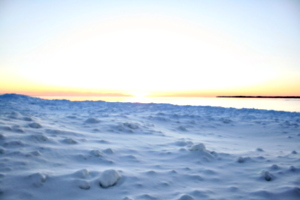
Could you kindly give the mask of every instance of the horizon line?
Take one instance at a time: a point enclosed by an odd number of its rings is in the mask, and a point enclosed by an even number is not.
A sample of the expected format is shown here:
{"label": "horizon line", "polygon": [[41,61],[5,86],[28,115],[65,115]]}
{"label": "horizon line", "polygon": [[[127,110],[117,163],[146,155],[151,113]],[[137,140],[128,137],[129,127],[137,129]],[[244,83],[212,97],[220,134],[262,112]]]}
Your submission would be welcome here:
{"label": "horizon line", "polygon": [[[163,95],[159,96],[149,95],[150,96],[145,95],[144,98],[170,98],[168,97],[174,98],[178,97],[179,98],[202,98],[206,97],[225,98],[300,98],[300,96],[296,95],[204,95],[200,96],[192,95],[194,96],[188,95]],[[55,95],[51,94],[35,95],[16,93],[0,93],[0,95],[12,94],[17,95],[21,95],[33,97],[88,97],[109,98],[135,98],[135,96],[134,95],[120,94],[115,93],[99,94],[91,94],[87,95],[77,94],[70,94],[66,95],[58,94]]]}

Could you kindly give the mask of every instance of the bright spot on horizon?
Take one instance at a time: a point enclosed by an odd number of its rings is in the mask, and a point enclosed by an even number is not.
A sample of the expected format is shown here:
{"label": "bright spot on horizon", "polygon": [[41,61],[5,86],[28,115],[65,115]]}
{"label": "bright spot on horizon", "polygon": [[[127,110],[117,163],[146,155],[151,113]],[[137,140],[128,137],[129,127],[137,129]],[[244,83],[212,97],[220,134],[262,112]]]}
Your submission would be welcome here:
{"label": "bright spot on horizon", "polygon": [[134,97],[139,98],[141,98],[148,97],[146,96],[150,94],[146,92],[133,91],[128,93]]}
{"label": "bright spot on horizon", "polygon": [[[245,2],[234,3],[232,8],[220,2],[220,5],[194,1],[181,4],[168,1],[164,4],[158,2],[144,3],[134,6],[125,1],[114,4],[104,4],[93,2],[82,3],[74,2],[72,6],[73,10],[68,10],[70,3],[63,3],[44,1],[47,3],[33,3],[29,5],[21,3],[7,3],[7,9],[15,11],[21,10],[20,14],[7,13],[1,30],[6,28],[14,34],[1,36],[0,41],[7,46],[0,60],[0,84],[7,88],[0,88],[0,92],[9,90],[38,91],[49,91],[65,93],[70,91],[95,94],[99,93],[132,95],[132,91],[136,92],[135,98],[145,98],[140,94],[155,95],[181,93],[191,95],[218,95],[247,93],[256,94],[296,94],[300,85],[299,52],[299,40],[296,36],[300,31],[293,27],[293,21],[299,13],[292,9],[292,3],[276,3],[254,1],[250,4]],[[20,25],[24,16],[28,18],[24,25]],[[50,8],[44,13],[37,8]],[[270,6],[269,10],[264,10],[262,6]],[[53,28],[47,28],[47,21]],[[279,14],[280,18],[276,18],[274,14]],[[19,26],[12,26],[18,22]],[[55,11],[57,5],[61,6]],[[20,5],[25,6],[22,10]],[[29,11],[25,12],[26,7]],[[287,30],[282,32],[278,30]]]}
{"label": "bright spot on horizon", "polygon": [[151,98],[150,98],[147,96],[151,93],[146,92],[134,91],[130,91],[129,94],[133,96],[126,99],[131,102],[147,103],[150,103],[151,102]]}

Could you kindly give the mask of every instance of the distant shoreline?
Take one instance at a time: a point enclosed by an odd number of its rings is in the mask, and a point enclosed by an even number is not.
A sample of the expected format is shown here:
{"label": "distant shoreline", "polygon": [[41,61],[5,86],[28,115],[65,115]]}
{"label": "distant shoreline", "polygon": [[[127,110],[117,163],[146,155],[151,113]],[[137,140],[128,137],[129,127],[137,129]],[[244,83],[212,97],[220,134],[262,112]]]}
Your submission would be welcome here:
{"label": "distant shoreline", "polygon": [[300,98],[300,96],[217,96],[217,98]]}

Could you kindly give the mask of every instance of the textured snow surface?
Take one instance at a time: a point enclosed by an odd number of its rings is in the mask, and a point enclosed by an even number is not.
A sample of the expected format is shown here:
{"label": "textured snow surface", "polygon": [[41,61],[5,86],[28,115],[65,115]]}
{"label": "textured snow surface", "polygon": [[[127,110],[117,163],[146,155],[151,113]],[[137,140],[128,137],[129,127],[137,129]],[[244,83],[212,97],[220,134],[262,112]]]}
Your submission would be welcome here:
{"label": "textured snow surface", "polygon": [[300,200],[300,113],[284,112],[250,109],[239,109],[215,107],[189,106],[178,106],[167,104],[111,103],[100,101],[73,102],[65,100],[46,100],[20,95],[9,94],[0,96],[0,200],[35,199],[51,200],[55,199],[74,200],[78,199],[113,200],[195,200],[199,199],[216,200],[234,199],[253,200],[269,199],[274,200]]}

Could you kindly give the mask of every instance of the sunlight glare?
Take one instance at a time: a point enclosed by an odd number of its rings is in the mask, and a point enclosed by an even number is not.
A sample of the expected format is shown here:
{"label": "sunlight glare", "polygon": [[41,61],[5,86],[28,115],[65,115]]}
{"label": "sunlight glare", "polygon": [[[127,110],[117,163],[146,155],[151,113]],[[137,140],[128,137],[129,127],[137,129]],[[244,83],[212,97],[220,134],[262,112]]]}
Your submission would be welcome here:
{"label": "sunlight glare", "polygon": [[[134,20],[129,18],[109,21],[75,31],[60,37],[49,45],[31,54],[25,55],[22,61],[23,69],[20,73],[41,84],[64,87],[69,87],[96,90],[110,90],[160,92],[175,90],[179,91],[190,90],[212,90],[218,88],[224,89],[236,87],[239,82],[239,87],[251,85],[262,81],[273,75],[261,68],[254,69],[254,61],[248,60],[246,55],[255,54],[235,45],[233,40],[211,30],[206,27],[199,27],[169,20],[147,19]],[[145,98],[145,96],[138,94],[136,98]]]}
{"label": "sunlight glare", "polygon": [[150,93],[141,91],[132,91],[128,93],[133,96],[129,98],[128,97],[129,101],[133,102],[146,103],[150,103],[151,101],[152,100],[148,97],[146,96],[150,95]]}

